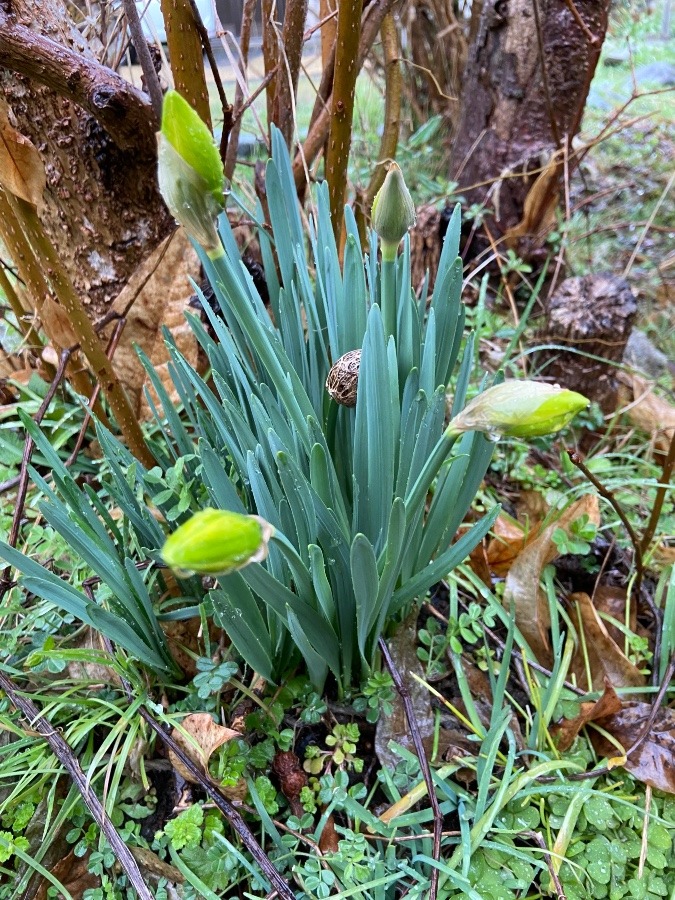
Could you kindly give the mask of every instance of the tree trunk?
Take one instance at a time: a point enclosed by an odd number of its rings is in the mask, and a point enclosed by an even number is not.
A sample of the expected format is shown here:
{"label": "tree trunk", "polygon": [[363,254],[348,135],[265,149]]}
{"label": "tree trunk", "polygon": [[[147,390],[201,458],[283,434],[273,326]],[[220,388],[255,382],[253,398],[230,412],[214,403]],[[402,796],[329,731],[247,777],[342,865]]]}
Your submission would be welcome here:
{"label": "tree trunk", "polygon": [[63,0],[0,0],[0,90],[9,104],[16,128],[36,145],[46,167],[47,183],[40,218],[68,273],[93,318],[103,314],[142,261],[170,231],[173,224],[157,190],[154,132],[158,126],[147,98],[112,71],[99,64],[74,25]]}
{"label": "tree trunk", "polygon": [[[584,106],[606,32],[609,0],[484,0],[474,42],[470,47],[462,94],[462,109],[451,158],[450,179],[457,182],[467,204],[486,204],[494,214],[486,222],[494,239],[514,231],[510,243],[527,257],[538,242],[527,244],[534,232],[541,231],[558,197],[563,169],[563,155],[580,126]],[[534,209],[525,207],[525,200],[542,168],[547,174],[539,183]]]}

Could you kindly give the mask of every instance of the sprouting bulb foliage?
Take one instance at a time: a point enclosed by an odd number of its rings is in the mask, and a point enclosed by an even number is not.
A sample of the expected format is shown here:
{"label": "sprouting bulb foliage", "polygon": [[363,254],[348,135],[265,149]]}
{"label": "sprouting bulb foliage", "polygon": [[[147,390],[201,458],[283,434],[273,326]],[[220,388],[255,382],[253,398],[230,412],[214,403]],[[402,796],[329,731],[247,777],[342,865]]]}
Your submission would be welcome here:
{"label": "sprouting bulb foliage", "polygon": [[[178,582],[183,598],[171,596],[171,616],[197,615],[200,601],[224,629],[247,665],[273,682],[300,662],[319,693],[330,672],[342,694],[372,677],[380,637],[406,614],[411,604],[464,559],[493,525],[496,508],[453,541],[487,469],[495,445],[475,428],[492,433],[494,424],[462,419],[474,358],[474,336],[465,340],[458,208],[449,222],[432,296],[416,297],[411,286],[409,240],[404,237],[403,252],[378,264],[378,236],[373,232],[365,263],[353,214],[345,209],[346,241],[341,265],[330,216],[327,185],[319,184],[309,234],[302,228],[288,150],[274,128],[266,179],[270,227],[258,231],[270,301],[267,309],[244,266],[227,218],[198,250],[221,314],[204,304],[215,339],[196,318],[189,321],[210,365],[210,380],[202,379],[169,338],[170,370],[183,410],[177,411],[150,362],[142,357],[162,409],[156,413],[159,436],[152,449],[162,471],[181,471],[185,485],[170,485],[135,461],[125,447],[101,427],[97,433],[111,474],[105,487],[125,516],[123,526],[112,520],[91,488],[79,486],[31,421],[25,425],[53,471],[53,486],[34,476],[47,499],[41,508],[47,520],[103,581],[101,593],[89,598],[10,547],[0,546],[0,556],[24,573],[24,586],[103,632],[135,658],[165,674],[175,670],[154,607],[169,596],[159,553],[183,572],[207,573],[212,589],[196,576]],[[534,434],[568,420],[570,408],[558,395],[532,405],[525,419],[509,411],[493,430]],[[203,195],[214,201],[218,178],[211,150],[191,153],[187,130],[167,128],[165,138],[184,164],[201,179]],[[355,407],[336,404],[324,387],[333,362],[353,350],[361,350]],[[246,547],[235,545],[242,537],[210,529],[216,520],[246,522]],[[454,385],[453,428],[445,427],[446,392],[452,378]],[[176,521],[159,523],[155,513],[169,504]],[[273,542],[260,533],[261,520],[274,530]],[[480,397],[467,407],[467,416],[481,409]],[[494,388],[484,392],[495,415]],[[187,510],[212,510],[193,519]],[[262,222],[260,207],[249,216]]]}

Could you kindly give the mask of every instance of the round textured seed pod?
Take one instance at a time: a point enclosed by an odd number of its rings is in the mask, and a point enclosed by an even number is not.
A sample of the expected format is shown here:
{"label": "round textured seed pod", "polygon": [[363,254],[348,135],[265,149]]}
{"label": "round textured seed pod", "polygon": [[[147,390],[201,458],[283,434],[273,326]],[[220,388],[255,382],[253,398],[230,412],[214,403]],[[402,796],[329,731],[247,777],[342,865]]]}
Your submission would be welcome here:
{"label": "round textured seed pod", "polygon": [[329,394],[338,404],[353,408],[356,404],[361,350],[351,350],[338,359],[330,370],[326,383],[326,388]]}

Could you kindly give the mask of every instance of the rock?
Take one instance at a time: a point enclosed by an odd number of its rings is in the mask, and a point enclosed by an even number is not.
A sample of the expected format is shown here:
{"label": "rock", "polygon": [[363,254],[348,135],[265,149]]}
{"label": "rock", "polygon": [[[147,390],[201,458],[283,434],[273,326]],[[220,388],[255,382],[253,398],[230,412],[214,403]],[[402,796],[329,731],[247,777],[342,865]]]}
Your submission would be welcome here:
{"label": "rock", "polygon": [[598,401],[605,412],[613,411],[616,405],[617,384],[615,363],[621,362],[637,311],[637,302],[627,282],[609,273],[567,278],[549,301],[546,323],[538,336],[542,343],[558,345],[561,349],[541,351],[537,359],[537,367],[546,380],[580,392],[593,400]]}
{"label": "rock", "polygon": [[675,64],[664,61],[658,61],[638,67],[635,71],[635,80],[638,85],[647,84],[668,87],[675,86]]}
{"label": "rock", "polygon": [[605,48],[602,59],[603,65],[609,67],[619,67],[627,64],[630,59],[630,54],[628,49],[624,47],[617,47],[615,48]]}
{"label": "rock", "polygon": [[630,335],[624,351],[623,362],[627,365],[639,370],[652,379],[657,379],[668,374],[675,375],[675,365],[664,353],[654,346],[645,333],[634,328]]}

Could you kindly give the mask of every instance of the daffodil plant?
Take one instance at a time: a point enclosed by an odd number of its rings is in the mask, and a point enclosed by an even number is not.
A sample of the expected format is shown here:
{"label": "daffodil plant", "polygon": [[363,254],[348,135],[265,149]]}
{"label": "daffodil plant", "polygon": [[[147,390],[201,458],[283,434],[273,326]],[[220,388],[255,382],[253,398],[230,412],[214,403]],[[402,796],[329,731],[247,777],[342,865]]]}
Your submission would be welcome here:
{"label": "daffodil plant", "polygon": [[[61,500],[50,487],[45,516],[86,551],[85,533],[104,543],[112,562],[92,550],[87,558],[109,588],[123,587],[130,599],[126,630],[98,621],[129,652],[138,652],[139,636],[154,653],[145,660],[159,670],[166,655],[148,597],[165,596],[162,564],[175,569],[183,599],[172,597],[166,617],[186,617],[205,609],[222,625],[245,661],[262,676],[276,681],[301,661],[318,689],[331,674],[340,693],[369,675],[377,660],[378,642],[432,586],[461,562],[493,525],[496,508],[455,538],[484,476],[498,435],[530,436],[558,431],[587,401],[573,392],[532,383],[496,384],[465,403],[474,366],[474,337],[465,335],[461,261],[458,256],[460,215],[456,209],[446,233],[433,294],[416,297],[411,287],[409,229],[414,221],[414,206],[398,166],[392,166],[374,205],[369,251],[364,261],[352,209],[345,207],[346,240],[342,263],[330,219],[327,185],[318,184],[309,232],[303,230],[288,151],[275,130],[265,179],[270,222],[257,230],[271,305],[267,309],[244,266],[226,216],[215,218],[222,205],[222,172],[212,140],[188,105],[172,92],[167,97],[160,138],[160,184],[168,206],[196,244],[219,306],[218,314],[204,301],[212,333],[194,316],[189,321],[209,363],[208,377],[201,377],[168,338],[172,378],[183,407],[179,413],[147,359],[146,369],[162,408],[154,410],[162,439],[152,448],[159,467],[149,473],[103,428],[98,433],[111,473],[107,489],[125,516],[124,535],[93,496],[56,465]],[[29,574],[30,589],[74,611],[73,595],[58,594],[53,581],[42,582],[18,553],[5,549],[5,558]],[[188,497],[176,513],[175,494],[162,480],[180,465]],[[342,391],[333,365],[346,358],[350,385]],[[158,563],[142,577],[127,556]],[[90,601],[82,607],[95,623],[98,606]],[[445,406],[452,385],[452,409],[448,425]],[[247,215],[262,225],[260,206]],[[174,524],[161,527],[158,511]]]}

